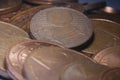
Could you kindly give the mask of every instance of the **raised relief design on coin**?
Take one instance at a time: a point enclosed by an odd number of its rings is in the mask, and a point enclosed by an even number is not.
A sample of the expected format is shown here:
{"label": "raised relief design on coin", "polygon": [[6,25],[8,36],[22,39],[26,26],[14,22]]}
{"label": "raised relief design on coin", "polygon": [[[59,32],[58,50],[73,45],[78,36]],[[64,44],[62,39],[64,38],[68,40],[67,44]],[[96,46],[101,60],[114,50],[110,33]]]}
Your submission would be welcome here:
{"label": "raised relief design on coin", "polygon": [[91,36],[93,31],[92,30],[92,26],[90,20],[82,13],[76,10],[70,8],[60,7],[51,7],[53,8],[48,8],[40,11],[34,15],[30,23],[30,30],[32,34],[36,39],[41,40],[46,40],[58,43],[63,45],[69,48],[78,46],[86,42]]}

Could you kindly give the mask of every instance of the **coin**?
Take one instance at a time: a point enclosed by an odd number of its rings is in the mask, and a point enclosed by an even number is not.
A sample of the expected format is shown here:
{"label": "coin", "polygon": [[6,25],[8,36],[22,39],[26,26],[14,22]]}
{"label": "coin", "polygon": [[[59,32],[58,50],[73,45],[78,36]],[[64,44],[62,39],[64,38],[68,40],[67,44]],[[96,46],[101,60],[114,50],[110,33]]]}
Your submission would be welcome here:
{"label": "coin", "polygon": [[11,75],[12,78],[16,80],[25,80],[23,76],[22,75],[22,69],[24,62],[26,59],[28,55],[32,53],[33,54],[32,52],[39,47],[43,46],[44,45],[45,46],[54,45],[49,43],[50,42],[46,43],[48,42],[37,41],[29,40],[31,41],[27,41],[20,43],[13,47],[7,55],[6,59],[7,67],[9,75]]}
{"label": "coin", "polygon": [[[34,14],[35,15],[38,11],[48,8],[55,6],[56,5],[40,5],[42,6],[33,7],[26,10],[20,12],[15,15],[10,19],[10,23],[15,25],[23,29],[28,32],[29,32],[30,19],[31,20]],[[84,8],[82,7],[83,6],[77,3],[67,3],[65,4],[67,8],[68,7],[81,11],[79,12],[83,12],[84,10]]]}
{"label": "coin", "polygon": [[50,4],[59,3],[72,2],[78,2],[78,0],[24,0],[30,3],[37,4]]}
{"label": "coin", "polygon": [[64,45],[64,46],[69,48],[78,46],[86,42],[91,36],[93,32],[92,27],[92,25],[89,19],[82,13],[76,10],[70,8],[62,7],[51,7],[53,8],[48,8],[40,11],[34,15],[30,23],[30,31],[35,38],[39,40],[45,40],[58,43],[62,45]]}
{"label": "coin", "polygon": [[19,28],[11,24],[4,22],[0,21],[0,37],[6,37],[6,38],[18,36],[25,37],[29,37],[29,36],[26,32]]}
{"label": "coin", "polygon": [[94,64],[95,62],[91,59],[84,55],[80,53],[66,48],[62,48],[58,46],[50,45],[42,45],[40,46],[36,49],[33,51],[32,52],[26,60],[24,66],[23,72],[25,77],[27,78],[25,79],[32,80],[41,80],[39,79],[44,80],[42,79],[47,80],[60,80],[63,70],[64,72],[65,67],[66,67],[71,64],[76,63],[82,64],[87,63]]}
{"label": "coin", "polygon": [[99,75],[106,70],[109,69],[108,67],[97,64],[89,61],[85,63],[80,63],[69,65],[65,70],[62,75],[62,76],[61,80],[98,80]]}
{"label": "coin", "polygon": [[92,19],[92,21],[94,29],[94,38],[92,43],[88,46],[86,46],[88,47],[84,49],[83,52],[90,53],[91,54],[95,54],[108,47],[115,46],[120,44],[120,25],[117,23],[109,20],[103,19]]}
{"label": "coin", "polygon": [[20,12],[14,16],[10,19],[10,23],[15,25],[23,29],[28,32],[29,32],[29,27],[30,21],[33,15],[37,12],[41,10],[52,6],[53,5],[42,5],[44,6],[39,6],[30,8],[26,10]]}
{"label": "coin", "polygon": [[120,46],[118,45],[119,46],[110,47],[103,50],[96,54],[93,59],[99,63],[103,65],[105,65],[113,68],[116,67],[120,67]]}
{"label": "coin", "polygon": [[11,47],[18,43],[23,41],[28,40],[28,38],[20,37],[14,37],[10,38],[0,38],[0,75],[7,78],[10,78],[6,71],[5,61],[5,57]]}
{"label": "coin", "polygon": [[120,68],[114,68],[107,70],[104,72],[99,80],[120,80]]}
{"label": "coin", "polygon": [[15,11],[19,9],[22,2],[22,0],[1,0],[0,3],[0,15],[3,14],[4,14]]}

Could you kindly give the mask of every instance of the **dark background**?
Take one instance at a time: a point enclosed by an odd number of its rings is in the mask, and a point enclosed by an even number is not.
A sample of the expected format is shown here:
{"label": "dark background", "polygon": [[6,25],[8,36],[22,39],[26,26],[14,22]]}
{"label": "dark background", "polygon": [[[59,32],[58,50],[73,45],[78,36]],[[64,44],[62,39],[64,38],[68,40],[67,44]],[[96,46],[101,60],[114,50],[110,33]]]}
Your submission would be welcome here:
{"label": "dark background", "polygon": [[93,3],[101,1],[106,1],[108,7],[109,6],[110,6],[116,9],[119,9],[120,11],[120,0],[79,0],[79,3],[83,3],[81,4],[85,3],[89,3],[87,4],[92,3]]}

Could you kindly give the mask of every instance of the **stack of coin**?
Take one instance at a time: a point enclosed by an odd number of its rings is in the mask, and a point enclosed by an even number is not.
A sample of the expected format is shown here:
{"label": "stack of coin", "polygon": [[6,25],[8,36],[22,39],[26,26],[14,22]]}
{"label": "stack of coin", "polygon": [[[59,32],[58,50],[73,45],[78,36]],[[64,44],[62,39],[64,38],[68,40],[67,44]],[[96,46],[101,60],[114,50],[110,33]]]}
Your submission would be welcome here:
{"label": "stack of coin", "polygon": [[[65,80],[69,80],[67,79],[73,80],[73,77],[75,77],[75,75],[86,76],[85,80],[97,79],[96,78],[96,77],[106,70],[110,68],[109,67],[103,66],[96,63],[93,60],[86,56],[80,53],[63,47],[57,44],[51,43],[52,42],[47,42],[35,40],[31,40],[29,41],[25,41],[20,43],[16,45],[12,48],[10,49],[8,55],[7,53],[6,59],[7,71],[11,77],[15,80],[38,80],[42,79],[47,80],[60,80],[58,79]],[[77,68],[79,73],[79,70],[81,73],[80,74],[76,72]],[[77,78],[81,79],[84,77],[78,77]],[[77,64],[77,66],[73,66]],[[80,68],[82,69],[80,70],[79,68]],[[80,71],[82,70],[83,70],[82,72]],[[87,71],[84,71],[85,69]]]}
{"label": "stack of coin", "polygon": [[29,35],[23,30],[11,24],[5,22],[1,22],[0,20],[0,76],[6,77],[9,78],[8,74],[7,76],[6,68],[4,67],[6,67],[4,63],[6,54],[9,52],[9,49],[18,43],[24,41],[29,40]]}
{"label": "stack of coin", "polygon": [[0,15],[3,14],[4,14],[15,11],[19,9],[21,4],[22,4],[22,0],[1,0],[0,3]]}
{"label": "stack of coin", "polygon": [[89,19],[82,13],[76,10],[70,8],[64,7],[51,7],[53,8],[48,8],[40,11],[35,14],[32,18],[31,22],[30,23],[30,32],[32,36],[36,39],[41,40],[49,41],[58,43],[66,47],[70,48],[78,46],[84,43],[91,37],[93,32],[92,25]]}

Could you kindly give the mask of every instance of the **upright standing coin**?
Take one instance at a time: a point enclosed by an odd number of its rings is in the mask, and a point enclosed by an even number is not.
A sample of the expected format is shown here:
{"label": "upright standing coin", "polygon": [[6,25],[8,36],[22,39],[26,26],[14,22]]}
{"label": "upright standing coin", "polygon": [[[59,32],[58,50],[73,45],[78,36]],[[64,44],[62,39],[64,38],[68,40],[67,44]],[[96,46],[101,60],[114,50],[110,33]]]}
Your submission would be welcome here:
{"label": "upright standing coin", "polygon": [[0,14],[3,14],[15,11],[19,9],[22,2],[22,0],[0,0]]}
{"label": "upright standing coin", "polygon": [[92,19],[92,21],[94,28],[94,38],[92,43],[85,49],[82,51],[84,52],[92,54],[95,54],[108,47],[115,46],[120,44],[120,24],[117,23],[109,20],[103,19]]}
{"label": "upright standing coin", "polygon": [[99,53],[94,56],[94,60],[103,65],[105,65],[111,67],[120,67],[120,46],[113,46],[115,47],[110,47],[103,50],[99,52]]}
{"label": "upright standing coin", "polygon": [[36,39],[41,40],[45,40],[58,43],[63,45],[69,48],[78,46],[86,42],[91,36],[93,31],[92,29],[92,25],[89,19],[82,13],[76,10],[70,8],[60,7],[51,7],[53,8],[48,8],[40,11],[34,15],[30,23],[30,30],[32,34]]}
{"label": "upright standing coin", "polygon": [[112,69],[106,70],[102,75],[102,77],[101,75],[99,80],[120,80],[120,68],[114,68]]}
{"label": "upright standing coin", "polygon": [[8,37],[6,38],[13,37],[29,37],[29,35],[23,30],[11,24],[3,22],[0,21],[0,37]]}
{"label": "upright standing coin", "polygon": [[7,64],[8,72],[11,76],[13,79],[18,80],[25,80],[23,76],[21,75],[23,75],[22,72],[23,65],[28,55],[33,54],[33,51],[38,48],[44,46],[54,45],[51,43],[52,44],[40,41],[35,41],[29,40],[31,41],[26,41],[18,44],[12,48],[8,54],[7,53],[6,60]]}
{"label": "upright standing coin", "polygon": [[[23,70],[25,77],[29,80],[60,80],[61,76],[62,75],[65,68],[66,67],[71,64],[77,63],[79,64],[90,63],[85,65],[88,65],[85,67],[89,67],[89,64],[95,64],[95,62],[91,59],[84,55],[80,53],[66,48],[62,48],[58,46],[47,44],[49,45],[40,45],[39,48],[35,49],[29,56],[26,60],[24,66],[24,70]],[[103,67],[102,67],[103,69],[105,68]]]}

